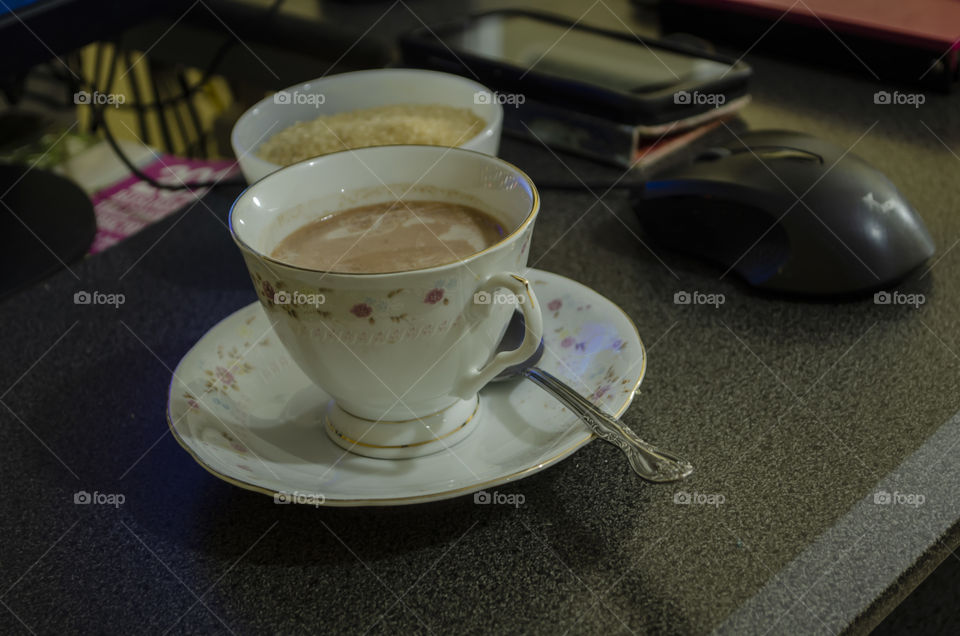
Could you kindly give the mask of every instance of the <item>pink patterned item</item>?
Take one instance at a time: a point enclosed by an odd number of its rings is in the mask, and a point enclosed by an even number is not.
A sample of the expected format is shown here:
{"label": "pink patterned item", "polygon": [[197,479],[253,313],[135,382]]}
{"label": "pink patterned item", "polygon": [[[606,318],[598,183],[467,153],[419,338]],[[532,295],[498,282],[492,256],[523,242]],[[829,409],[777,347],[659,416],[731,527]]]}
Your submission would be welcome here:
{"label": "pink patterned item", "polygon": [[[88,253],[98,253],[194,201],[207,192],[208,188],[174,191],[157,189],[133,175],[99,192],[93,198],[98,230]],[[161,155],[157,160],[141,169],[144,173],[161,183],[174,185],[227,179],[239,172],[235,162],[228,160],[206,161],[180,158],[169,155]]]}

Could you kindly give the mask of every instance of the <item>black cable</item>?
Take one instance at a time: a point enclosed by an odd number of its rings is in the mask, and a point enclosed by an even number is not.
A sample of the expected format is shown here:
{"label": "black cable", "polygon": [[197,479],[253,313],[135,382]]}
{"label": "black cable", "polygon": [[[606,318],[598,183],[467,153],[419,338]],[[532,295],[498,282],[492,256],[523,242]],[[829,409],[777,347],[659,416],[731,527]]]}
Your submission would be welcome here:
{"label": "black cable", "polygon": [[[96,50],[93,67],[93,80],[91,85],[95,87],[99,82],[101,74],[101,67],[104,50],[103,44],[98,42],[95,46]],[[95,134],[98,124],[96,118],[92,119],[90,132]]]}
{"label": "black cable", "polygon": [[[183,105],[178,101],[169,109],[172,115],[173,121],[182,139],[186,154],[191,157],[191,147],[190,136],[180,108]],[[170,95],[171,83],[171,79],[166,72],[162,78],[165,92]]]}
{"label": "black cable", "polygon": [[[158,122],[160,127],[161,136],[163,140],[164,148],[167,152],[174,152],[174,145],[166,117],[167,113],[166,109],[157,109]],[[150,79],[154,96],[157,101],[161,99],[160,83],[157,75],[151,65],[149,72]],[[112,90],[112,84],[108,86],[108,92]]]}
{"label": "black cable", "polygon": [[80,52],[74,52],[68,55],[64,64],[67,71],[66,78],[70,92],[68,98],[71,103],[75,103],[75,95],[82,89],[83,85],[82,81],[83,71],[82,57]]}
{"label": "black cable", "polygon": [[[220,180],[172,185],[162,183],[141,171],[120,148],[106,121],[105,112],[108,105],[91,103],[94,119],[98,121],[108,143],[116,155],[134,176],[158,189],[176,191],[224,185],[240,185],[246,182],[239,180]],[[106,94],[112,93],[116,64],[116,57],[109,70],[106,88]],[[118,41],[116,51],[120,51]]]}
{"label": "black cable", "polygon": [[[91,104],[95,123],[98,122],[108,143],[116,155],[134,176],[158,189],[177,191],[181,190],[232,185],[244,185],[247,183],[242,178],[188,183],[176,185],[164,184],[144,173],[124,154],[106,122],[105,113],[105,105]],[[230,36],[218,49],[198,83],[190,88],[190,92],[170,100],[171,104],[183,99],[190,99],[213,75],[217,67],[230,49],[234,44],[234,39]],[[270,22],[285,0],[274,0],[273,4],[269,7],[265,14],[265,27]],[[110,93],[113,87],[115,63],[111,68],[109,73],[106,93]],[[158,115],[163,123],[163,111],[159,110]],[[153,105],[141,105],[145,110]],[[163,103],[157,100],[156,104]],[[119,40],[117,46],[119,51]]]}
{"label": "black cable", "polygon": [[[193,128],[196,133],[196,142],[197,154],[202,154],[206,157],[210,156],[206,144],[207,137],[203,127],[202,121],[192,99],[188,98],[184,100]],[[182,69],[178,69],[176,73],[176,77],[181,89],[185,96],[189,85]]]}
{"label": "black cable", "polygon": [[134,103],[138,123],[139,135],[142,139],[149,141],[148,136],[148,127],[146,117],[146,111],[142,106],[142,97],[138,83],[136,73],[133,68],[129,51],[124,51],[123,56],[124,62],[130,70],[130,78],[131,92],[133,93]]}
{"label": "black cable", "polygon": [[[180,95],[164,99],[157,98],[154,102],[139,105],[145,110],[169,106],[183,99],[191,98],[204,88],[216,73],[216,70],[225,58],[227,53],[235,46],[237,39],[229,37],[218,47],[197,83],[189,86]],[[286,0],[275,0],[266,11],[264,17],[263,27],[268,27]],[[135,107],[123,104],[115,106],[120,109],[127,109]]]}
{"label": "black cable", "polygon": [[106,140],[116,155],[133,175],[155,188],[163,190],[176,191],[211,187],[244,185],[247,183],[241,177],[227,180],[219,180],[178,184],[164,184],[141,171],[120,148],[119,145],[106,122],[103,109],[94,106],[95,116],[99,119],[102,131]]}

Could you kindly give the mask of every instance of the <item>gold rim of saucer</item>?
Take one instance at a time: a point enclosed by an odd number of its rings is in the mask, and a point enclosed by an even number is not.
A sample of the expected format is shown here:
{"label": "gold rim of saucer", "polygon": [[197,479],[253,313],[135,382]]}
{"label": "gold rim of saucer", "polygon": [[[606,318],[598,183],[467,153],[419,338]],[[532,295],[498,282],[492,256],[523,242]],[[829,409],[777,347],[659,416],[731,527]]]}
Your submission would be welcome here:
{"label": "gold rim of saucer", "polygon": [[[587,432],[585,436],[556,454],[534,465],[507,475],[453,489],[425,494],[399,497],[373,498],[325,498],[324,505],[330,507],[364,506],[386,504],[407,504],[424,503],[448,498],[459,493],[466,493],[482,489],[488,485],[508,483],[537,472],[558,462],[596,437],[593,433]],[[177,442],[195,462],[212,475],[237,487],[270,496],[283,495],[283,491],[269,489],[222,473],[205,463],[181,437],[176,429],[171,417],[172,395],[174,382],[178,382],[178,375],[183,358],[174,370],[169,387],[165,415],[168,428]],[[635,323],[623,309],[611,301],[610,305],[624,316],[636,335],[641,354],[641,366],[638,376],[629,393],[629,397],[619,409],[614,412],[614,417],[618,418],[631,406],[644,377],[647,364],[646,349]],[[561,275],[552,273],[566,282],[595,291],[585,285]],[[244,307],[233,313],[244,311],[248,307]],[[231,314],[219,322],[230,319]],[[530,276],[531,280],[535,281],[535,276]]]}

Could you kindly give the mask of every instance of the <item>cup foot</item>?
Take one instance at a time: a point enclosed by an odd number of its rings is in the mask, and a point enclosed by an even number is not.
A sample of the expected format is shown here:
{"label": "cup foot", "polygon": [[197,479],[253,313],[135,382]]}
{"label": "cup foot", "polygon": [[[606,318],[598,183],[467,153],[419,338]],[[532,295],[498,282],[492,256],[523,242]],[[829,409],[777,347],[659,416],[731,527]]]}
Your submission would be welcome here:
{"label": "cup foot", "polygon": [[333,442],[354,454],[383,459],[402,459],[427,455],[445,450],[468,436],[477,424],[477,414],[480,407],[478,395],[468,400],[460,400],[445,409],[423,417],[404,421],[374,421],[353,415],[342,409],[332,400],[324,412],[324,429]]}

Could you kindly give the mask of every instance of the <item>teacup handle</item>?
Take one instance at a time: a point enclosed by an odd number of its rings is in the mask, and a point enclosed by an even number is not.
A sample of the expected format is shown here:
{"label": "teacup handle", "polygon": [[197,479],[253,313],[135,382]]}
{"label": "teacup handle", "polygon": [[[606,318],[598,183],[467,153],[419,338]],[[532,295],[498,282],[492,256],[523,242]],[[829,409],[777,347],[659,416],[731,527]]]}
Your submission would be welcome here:
{"label": "teacup handle", "polygon": [[491,276],[475,289],[474,298],[481,294],[490,294],[500,288],[507,288],[520,300],[519,307],[525,319],[525,332],[523,341],[519,347],[511,351],[504,351],[499,353],[483,367],[478,369],[469,369],[459,382],[457,394],[465,400],[474,395],[504,369],[524,362],[536,352],[542,338],[542,318],[536,297],[527,279],[516,274],[503,272]]}

